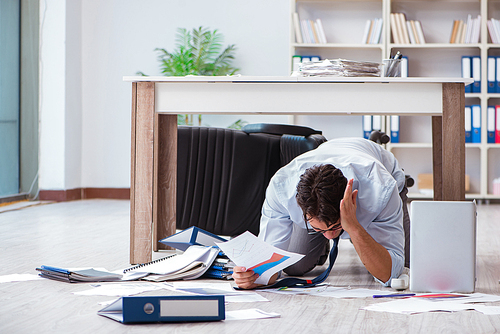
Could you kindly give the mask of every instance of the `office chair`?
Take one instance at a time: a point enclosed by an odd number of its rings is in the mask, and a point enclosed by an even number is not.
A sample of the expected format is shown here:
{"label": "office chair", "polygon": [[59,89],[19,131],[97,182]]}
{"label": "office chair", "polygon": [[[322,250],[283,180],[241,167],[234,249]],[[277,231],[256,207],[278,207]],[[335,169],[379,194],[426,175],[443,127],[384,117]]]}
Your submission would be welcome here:
{"label": "office chair", "polygon": [[236,236],[248,230],[257,236],[259,230],[261,208],[265,198],[265,192],[271,178],[276,171],[298,155],[315,148],[327,140],[319,131],[300,126],[272,124],[249,124],[241,130],[201,127],[178,126],[177,214],[176,226],[179,230],[195,226],[219,235]]}

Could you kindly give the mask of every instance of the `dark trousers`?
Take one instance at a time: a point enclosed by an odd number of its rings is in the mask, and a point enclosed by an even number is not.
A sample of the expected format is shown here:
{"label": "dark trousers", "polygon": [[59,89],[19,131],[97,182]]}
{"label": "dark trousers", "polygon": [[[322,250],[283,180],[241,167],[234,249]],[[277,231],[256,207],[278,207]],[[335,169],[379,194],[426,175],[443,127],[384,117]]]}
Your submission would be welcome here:
{"label": "dark trousers", "polygon": [[[294,224],[292,237],[288,251],[306,255],[300,260],[300,261],[284,269],[284,272],[291,276],[301,276],[312,270],[317,264],[323,264],[326,256],[328,256],[329,248],[329,240],[324,237],[321,233],[313,235],[309,235],[306,230]],[[408,198],[407,195],[408,191],[406,185],[400,193],[403,205],[403,223],[405,239],[405,245],[404,249],[405,257],[405,267],[410,267],[410,222],[407,203]]]}

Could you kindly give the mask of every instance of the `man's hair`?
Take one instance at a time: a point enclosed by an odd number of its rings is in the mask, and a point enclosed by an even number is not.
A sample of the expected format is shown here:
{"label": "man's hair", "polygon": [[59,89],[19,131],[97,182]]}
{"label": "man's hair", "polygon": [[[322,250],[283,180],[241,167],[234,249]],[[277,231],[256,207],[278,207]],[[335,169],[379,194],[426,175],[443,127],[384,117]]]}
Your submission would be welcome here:
{"label": "man's hair", "polygon": [[340,217],[340,203],[343,198],[347,184],[347,180],[339,169],[330,164],[318,165],[309,168],[301,175],[300,180],[297,186],[297,192],[296,199],[299,206],[302,210],[304,215],[304,219],[307,223],[307,218],[316,218],[320,221],[325,223],[330,226],[336,223]]}

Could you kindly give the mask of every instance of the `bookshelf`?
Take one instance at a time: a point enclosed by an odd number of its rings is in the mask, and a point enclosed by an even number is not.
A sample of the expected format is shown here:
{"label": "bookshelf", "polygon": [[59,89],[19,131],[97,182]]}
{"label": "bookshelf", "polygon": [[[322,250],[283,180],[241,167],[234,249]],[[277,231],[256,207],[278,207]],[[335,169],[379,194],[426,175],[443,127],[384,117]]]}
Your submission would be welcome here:
{"label": "bookshelf", "polygon": [[[500,19],[500,0],[355,0],[290,0],[291,16],[297,12],[300,19],[321,20],[326,37],[327,43],[296,43],[293,20],[290,20],[290,69],[292,69],[292,55],[316,55],[323,59],[341,58],[379,62],[398,51],[408,57],[408,77],[461,77],[461,56],[479,56],[481,60],[481,93],[466,93],[465,105],[481,105],[481,143],[466,143],[466,172],[470,180],[470,189],[466,193],[466,198],[482,201],[500,200],[500,194],[493,195],[493,180],[500,178],[500,144],[487,144],[487,106],[500,105],[500,93],[487,93],[487,56],[500,56],[500,44],[493,44],[488,32],[487,20],[491,18]],[[413,176],[417,184],[410,189],[410,198],[430,198],[429,192],[418,190],[417,178],[420,173],[432,173],[431,122],[429,117],[406,116],[400,118],[400,143],[389,143],[386,148],[394,153],[407,173]],[[425,37],[425,44],[410,44],[394,43],[391,28],[391,13],[404,13],[407,20],[419,20]],[[479,43],[449,43],[455,19],[466,21],[469,14],[474,18],[481,15],[479,38]],[[384,21],[379,44],[362,44],[366,22],[381,17]],[[362,135],[361,117],[356,128],[349,129],[352,133],[357,131]],[[390,117],[386,117],[383,129],[390,129]],[[325,121],[323,129],[328,127]]]}

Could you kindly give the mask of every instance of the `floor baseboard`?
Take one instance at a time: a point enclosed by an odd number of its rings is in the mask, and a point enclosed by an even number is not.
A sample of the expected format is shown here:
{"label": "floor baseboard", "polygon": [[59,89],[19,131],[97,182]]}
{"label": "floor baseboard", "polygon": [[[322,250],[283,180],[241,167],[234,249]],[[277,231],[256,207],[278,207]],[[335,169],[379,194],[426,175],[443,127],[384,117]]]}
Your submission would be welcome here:
{"label": "floor baseboard", "polygon": [[130,188],[74,188],[76,189],[58,190],[40,190],[39,195],[39,200],[47,200],[60,202],[84,199],[93,199],[97,198],[106,199],[130,199]]}

